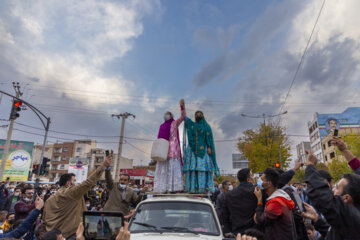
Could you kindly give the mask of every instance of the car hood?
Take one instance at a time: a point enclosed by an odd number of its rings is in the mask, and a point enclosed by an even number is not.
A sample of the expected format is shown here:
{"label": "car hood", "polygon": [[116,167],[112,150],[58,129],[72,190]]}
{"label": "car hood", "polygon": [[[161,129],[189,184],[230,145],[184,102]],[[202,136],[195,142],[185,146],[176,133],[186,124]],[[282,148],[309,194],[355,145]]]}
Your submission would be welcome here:
{"label": "car hood", "polygon": [[200,235],[196,235],[189,233],[162,233],[164,234],[156,233],[131,233],[131,240],[181,240],[185,240],[183,239],[190,240],[220,240],[224,239],[220,236],[214,236],[204,235],[198,234]]}

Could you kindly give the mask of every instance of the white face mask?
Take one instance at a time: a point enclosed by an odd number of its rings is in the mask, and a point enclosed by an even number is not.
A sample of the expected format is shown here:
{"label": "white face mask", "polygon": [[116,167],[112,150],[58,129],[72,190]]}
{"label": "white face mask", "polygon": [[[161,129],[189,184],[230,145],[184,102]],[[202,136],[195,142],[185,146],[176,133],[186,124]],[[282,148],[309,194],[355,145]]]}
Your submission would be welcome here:
{"label": "white face mask", "polygon": [[9,189],[9,192],[12,193],[14,192],[14,189]]}
{"label": "white face mask", "polygon": [[121,189],[125,189],[126,187],[127,186],[123,184],[119,184],[119,186]]}
{"label": "white face mask", "polygon": [[167,121],[171,119],[171,116],[169,114],[165,114],[164,116],[164,120]]}
{"label": "white face mask", "polygon": [[44,195],[46,195],[47,192],[45,191],[41,193]]}
{"label": "white face mask", "polygon": [[56,191],[51,191],[51,195],[52,194],[56,193]]}
{"label": "white face mask", "polygon": [[229,187],[229,191],[232,191],[233,190],[233,186],[231,184]]}
{"label": "white face mask", "polygon": [[20,194],[21,193],[16,192],[18,193],[14,193],[14,196],[18,197]]}
{"label": "white face mask", "polygon": [[30,199],[26,197],[25,196],[24,201],[29,202],[32,200]]}
{"label": "white face mask", "polygon": [[90,207],[90,204],[86,204],[86,207]]}

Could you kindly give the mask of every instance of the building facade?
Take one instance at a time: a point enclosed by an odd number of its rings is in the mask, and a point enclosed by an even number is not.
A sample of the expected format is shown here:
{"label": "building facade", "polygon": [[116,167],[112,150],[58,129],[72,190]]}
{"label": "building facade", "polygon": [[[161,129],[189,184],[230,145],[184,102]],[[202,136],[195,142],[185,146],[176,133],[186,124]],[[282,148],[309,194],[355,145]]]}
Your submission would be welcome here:
{"label": "building facade", "polygon": [[339,131],[339,135],[344,136],[351,134],[360,134],[360,107],[350,107],[341,113],[337,113],[323,114],[315,113],[314,120],[308,123],[311,150],[318,157],[320,161],[327,163],[337,156],[334,147],[331,146],[330,141],[334,133],[335,129]]}
{"label": "building facade", "polygon": [[90,140],[77,140],[73,142],[55,143],[53,146],[53,151],[50,163],[50,167],[49,176],[50,181],[55,181],[59,179],[61,175],[68,172],[69,163],[71,158],[87,158],[89,152],[91,152],[91,149],[97,147],[96,141]]}
{"label": "building facade", "polygon": [[306,150],[311,151],[311,147],[310,142],[302,142],[296,146],[297,154],[297,158],[299,161],[300,159],[302,163],[305,163],[306,161]]}

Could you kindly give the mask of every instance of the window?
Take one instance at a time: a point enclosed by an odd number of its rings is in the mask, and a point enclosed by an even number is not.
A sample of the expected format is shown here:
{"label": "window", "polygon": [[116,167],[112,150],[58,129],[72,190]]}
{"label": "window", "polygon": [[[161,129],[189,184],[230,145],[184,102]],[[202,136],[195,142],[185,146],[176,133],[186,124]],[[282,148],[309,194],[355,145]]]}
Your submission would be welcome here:
{"label": "window", "polygon": [[66,148],[65,146],[63,149],[63,152],[67,152],[68,150],[67,146]]}
{"label": "window", "polygon": [[99,163],[103,162],[104,160],[105,159],[101,157],[97,157],[99,158],[96,158],[96,162]]}
{"label": "window", "polygon": [[330,153],[330,157],[331,159],[335,158],[335,153],[333,152]]}
{"label": "window", "polygon": [[331,147],[331,141],[328,141],[328,147]]}
{"label": "window", "polygon": [[66,161],[66,156],[62,156],[61,160],[64,161]]}
{"label": "window", "polygon": [[55,179],[57,174],[55,173],[53,173],[52,176],[53,179]]}
{"label": "window", "polygon": [[60,170],[61,170],[65,169],[65,165],[61,164],[63,165],[60,165]]}
{"label": "window", "polygon": [[328,159],[326,155],[325,157],[325,161],[329,160]]}
{"label": "window", "polygon": [[82,149],[79,147],[76,149],[76,152],[81,152]]}
{"label": "window", "polygon": [[323,145],[323,149],[325,150],[326,149],[326,145],[324,143]]}
{"label": "window", "polygon": [[54,159],[54,161],[60,161],[60,156],[56,156]]}
{"label": "window", "polygon": [[51,171],[52,170],[57,170],[58,165],[52,165]]}
{"label": "window", "polygon": [[61,148],[55,148],[55,153],[61,153]]}

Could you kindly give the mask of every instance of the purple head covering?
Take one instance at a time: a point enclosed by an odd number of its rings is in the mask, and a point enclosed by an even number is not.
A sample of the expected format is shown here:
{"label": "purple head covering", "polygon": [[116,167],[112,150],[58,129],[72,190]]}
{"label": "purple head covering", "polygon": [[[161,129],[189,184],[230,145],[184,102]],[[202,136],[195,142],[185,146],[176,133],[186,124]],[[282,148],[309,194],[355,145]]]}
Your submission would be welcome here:
{"label": "purple head covering", "polygon": [[168,120],[163,123],[160,127],[158,135],[158,139],[162,138],[166,140],[169,140],[170,136],[171,127],[171,123],[175,120],[172,118]]}

